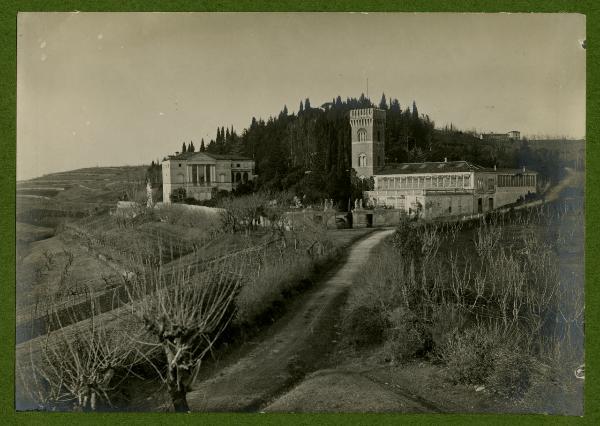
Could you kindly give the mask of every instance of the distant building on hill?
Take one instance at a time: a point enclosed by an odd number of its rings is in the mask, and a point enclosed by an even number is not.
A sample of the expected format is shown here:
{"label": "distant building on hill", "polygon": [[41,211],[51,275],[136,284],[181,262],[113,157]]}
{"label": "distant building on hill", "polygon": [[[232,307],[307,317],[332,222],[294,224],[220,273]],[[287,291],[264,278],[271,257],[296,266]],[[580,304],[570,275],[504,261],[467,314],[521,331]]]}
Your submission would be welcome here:
{"label": "distant building on hill", "polygon": [[516,141],[520,140],[520,132],[516,130],[513,130],[506,133],[481,133],[481,140],[488,140],[509,141]]}
{"label": "distant building on hill", "polygon": [[185,153],[177,153],[166,158],[162,163],[163,192],[165,202],[170,202],[170,195],[179,188],[185,188],[186,196],[201,200],[211,199],[214,191],[231,191],[239,185],[253,181],[255,177],[255,163],[252,159],[238,155],[225,155],[202,152],[189,152]]}
{"label": "distant building on hill", "polygon": [[[374,189],[363,193],[363,199],[368,206],[395,210],[400,218],[400,212],[414,214],[427,219],[446,216],[482,213],[516,202],[537,191],[537,172],[525,169],[508,169],[486,168],[463,161],[385,164],[385,111],[374,108],[352,110],[349,117],[352,131],[352,166],[360,178],[374,178]],[[356,209],[354,214],[356,226],[374,226],[372,213],[368,210]]]}

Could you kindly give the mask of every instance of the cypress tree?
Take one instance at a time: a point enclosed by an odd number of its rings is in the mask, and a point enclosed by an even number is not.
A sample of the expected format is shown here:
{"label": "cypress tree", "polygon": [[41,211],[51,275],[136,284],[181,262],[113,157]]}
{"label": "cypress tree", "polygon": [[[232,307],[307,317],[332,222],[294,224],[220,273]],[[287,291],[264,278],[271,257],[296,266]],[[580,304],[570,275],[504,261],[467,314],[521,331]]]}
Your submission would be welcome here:
{"label": "cypress tree", "polygon": [[202,137],[200,148],[200,152],[205,152],[206,150],[204,139]]}
{"label": "cypress tree", "polygon": [[182,153],[186,153],[187,150],[185,142],[183,142],[182,147]]}
{"label": "cypress tree", "polygon": [[305,110],[307,110],[307,111],[311,109],[310,101],[309,98],[306,98],[304,106]]}
{"label": "cypress tree", "polygon": [[386,97],[384,93],[383,93],[379,104],[379,108],[387,110],[388,108]]}
{"label": "cypress tree", "polygon": [[304,102],[300,101],[299,112],[300,113],[304,111],[304,108],[303,103]]}

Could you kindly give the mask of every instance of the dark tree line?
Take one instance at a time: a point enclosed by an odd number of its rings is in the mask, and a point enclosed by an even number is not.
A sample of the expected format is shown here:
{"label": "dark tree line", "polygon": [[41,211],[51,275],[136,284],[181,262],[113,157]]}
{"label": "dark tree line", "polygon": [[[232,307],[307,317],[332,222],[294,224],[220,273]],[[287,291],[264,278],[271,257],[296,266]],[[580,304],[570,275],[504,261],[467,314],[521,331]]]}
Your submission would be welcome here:
{"label": "dark tree line", "polygon": [[[256,161],[256,189],[281,190],[291,190],[313,202],[332,197],[344,206],[360,192],[351,174],[351,136],[349,120],[349,110],[357,108],[378,107],[386,111],[386,163],[456,160],[465,160],[487,167],[515,168],[525,166],[541,172],[551,172],[558,169],[557,158],[548,153],[534,152],[528,149],[526,141],[508,142],[482,140],[475,134],[458,130],[452,125],[437,129],[428,115],[419,112],[415,101],[403,107],[396,98],[388,98],[383,94],[377,106],[363,94],[358,98],[347,98],[343,101],[340,95],[318,108],[313,108],[308,98],[300,102],[298,113],[290,114],[286,105],[275,117],[271,116],[267,120],[252,118],[250,126],[239,134],[231,127],[219,127],[215,138],[205,145],[201,140],[200,151],[218,154],[236,154],[246,156]],[[195,152],[194,146],[192,142],[182,147],[183,152]]]}
{"label": "dark tree line", "polygon": [[[344,100],[339,96],[317,108],[312,107],[309,98],[301,101],[297,114],[290,114],[286,105],[279,114],[266,120],[253,118],[248,128],[238,135],[234,130],[222,127],[217,130],[217,137],[207,145],[207,152],[241,154],[256,160],[257,187],[272,190],[291,190],[307,198],[309,202],[332,198],[346,204],[353,193],[351,173],[351,139],[349,119],[349,110],[357,108],[376,107],[364,94],[357,98],[348,98]],[[400,162],[424,157],[422,153],[430,149],[434,124],[428,116],[419,114],[415,103],[403,110],[397,99],[390,99],[390,105],[384,95],[379,106],[387,111],[386,141],[387,161]]]}

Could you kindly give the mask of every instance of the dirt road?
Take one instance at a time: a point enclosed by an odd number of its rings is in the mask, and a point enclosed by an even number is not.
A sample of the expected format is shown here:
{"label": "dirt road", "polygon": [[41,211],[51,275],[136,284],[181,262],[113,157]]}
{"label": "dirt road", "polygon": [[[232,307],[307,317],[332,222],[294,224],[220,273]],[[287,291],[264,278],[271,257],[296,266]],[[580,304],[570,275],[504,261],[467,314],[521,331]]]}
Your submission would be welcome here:
{"label": "dirt road", "polygon": [[258,411],[269,405],[271,401],[284,394],[298,383],[308,374],[324,367],[328,354],[336,342],[336,321],[339,317],[339,311],[356,274],[360,269],[365,267],[370,251],[394,230],[382,230],[370,234],[358,242],[350,249],[346,260],[341,266],[324,278],[322,283],[305,295],[300,306],[292,310],[274,325],[254,348],[212,377],[196,385],[194,389],[188,396],[189,407],[194,411]]}

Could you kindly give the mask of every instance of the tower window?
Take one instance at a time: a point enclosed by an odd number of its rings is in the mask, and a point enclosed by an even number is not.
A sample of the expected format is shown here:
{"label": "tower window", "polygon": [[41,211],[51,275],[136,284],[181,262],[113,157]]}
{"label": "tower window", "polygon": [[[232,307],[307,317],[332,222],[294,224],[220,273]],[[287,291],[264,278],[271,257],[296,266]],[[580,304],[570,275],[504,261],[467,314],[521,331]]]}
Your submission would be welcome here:
{"label": "tower window", "polygon": [[367,141],[367,133],[366,129],[362,128],[360,129],[359,129],[357,133],[358,141]]}
{"label": "tower window", "polygon": [[358,159],[358,163],[359,167],[366,167],[367,165],[367,158],[366,154],[361,154]]}

